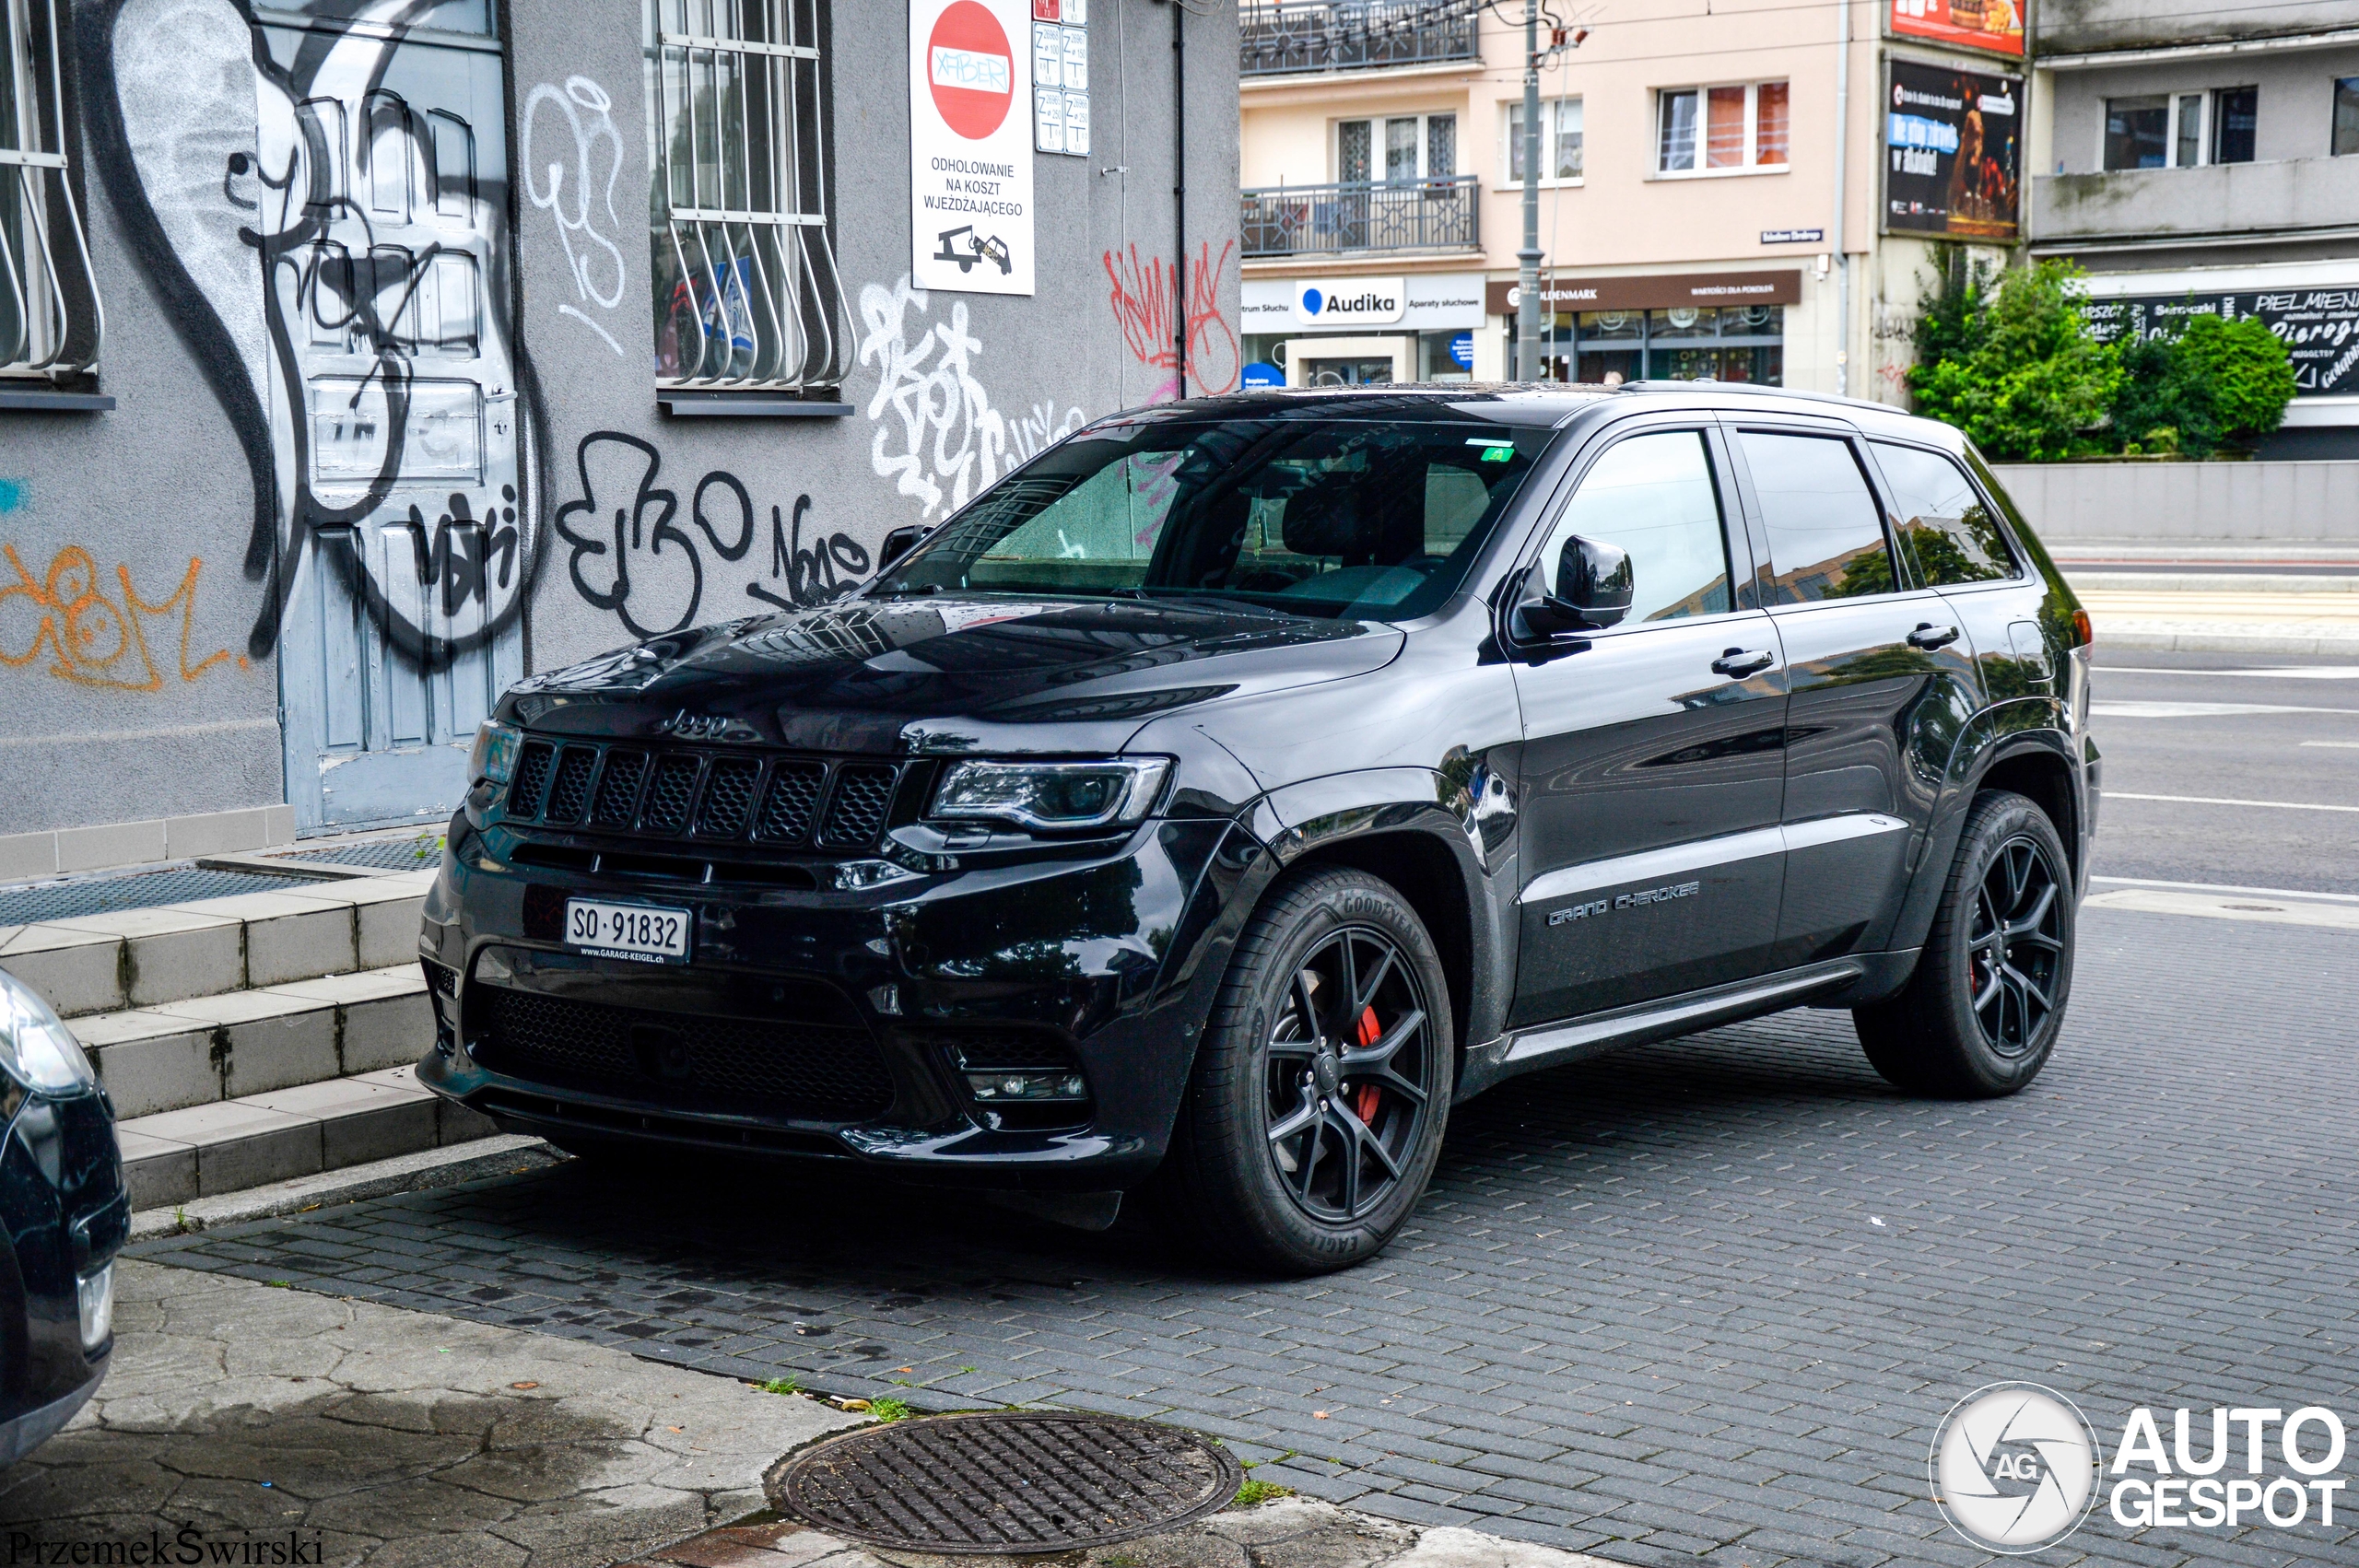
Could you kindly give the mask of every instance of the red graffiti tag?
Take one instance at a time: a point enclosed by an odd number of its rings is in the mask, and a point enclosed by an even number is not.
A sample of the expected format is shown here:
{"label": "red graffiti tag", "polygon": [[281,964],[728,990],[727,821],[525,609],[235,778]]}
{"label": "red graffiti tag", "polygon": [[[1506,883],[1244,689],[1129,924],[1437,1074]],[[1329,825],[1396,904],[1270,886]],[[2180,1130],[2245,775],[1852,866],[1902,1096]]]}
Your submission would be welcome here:
{"label": "red graffiti tag", "polygon": [[[1172,323],[1176,289],[1172,271],[1160,257],[1141,261],[1134,244],[1126,252],[1104,252],[1103,262],[1110,281],[1109,306],[1130,350],[1142,366],[1176,372],[1150,393],[1149,402],[1187,395],[1179,369],[1178,335]],[[1241,368],[1237,333],[1219,310],[1219,291],[1236,245],[1232,240],[1215,256],[1205,241],[1189,264],[1187,281],[1187,376],[1203,393],[1220,393],[1235,390]]]}

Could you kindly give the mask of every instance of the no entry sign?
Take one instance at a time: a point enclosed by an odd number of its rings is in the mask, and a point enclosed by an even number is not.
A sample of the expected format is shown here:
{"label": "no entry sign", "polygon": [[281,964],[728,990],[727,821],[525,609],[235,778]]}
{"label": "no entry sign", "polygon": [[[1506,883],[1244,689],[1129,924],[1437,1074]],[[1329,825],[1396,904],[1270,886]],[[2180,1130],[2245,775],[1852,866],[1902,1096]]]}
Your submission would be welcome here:
{"label": "no entry sign", "polygon": [[910,18],[912,201],[912,278],[921,288],[1027,296],[1034,293],[1031,137],[1029,117],[1016,109],[1032,101],[1027,0],[911,0]]}

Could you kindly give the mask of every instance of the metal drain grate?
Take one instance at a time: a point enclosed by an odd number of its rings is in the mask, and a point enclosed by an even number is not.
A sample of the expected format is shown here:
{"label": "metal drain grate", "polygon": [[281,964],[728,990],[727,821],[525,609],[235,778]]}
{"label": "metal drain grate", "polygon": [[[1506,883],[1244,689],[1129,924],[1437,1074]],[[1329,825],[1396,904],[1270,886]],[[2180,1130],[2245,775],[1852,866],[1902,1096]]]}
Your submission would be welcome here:
{"label": "metal drain grate", "polygon": [[768,1489],[778,1506],[828,1533],[876,1545],[938,1553],[1038,1553],[1089,1548],[1128,1539],[1188,1522],[1225,1507],[1243,1482],[1243,1469],[1228,1453],[1191,1432],[1151,1422],[1078,1414],[1009,1411],[939,1417],[864,1427],[790,1457],[772,1469]]}

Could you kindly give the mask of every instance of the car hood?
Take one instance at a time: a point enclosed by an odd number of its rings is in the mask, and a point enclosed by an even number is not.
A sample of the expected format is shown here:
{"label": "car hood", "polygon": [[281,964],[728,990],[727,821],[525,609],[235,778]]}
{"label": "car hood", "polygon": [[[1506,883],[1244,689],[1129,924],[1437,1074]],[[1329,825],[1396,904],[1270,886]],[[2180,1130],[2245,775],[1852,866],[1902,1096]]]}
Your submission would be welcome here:
{"label": "car hood", "polygon": [[1270,615],[1202,602],[1056,601],[938,595],[916,600],[851,601],[665,636],[521,682],[502,701],[502,716],[542,731],[616,738],[669,735],[698,741],[764,743],[817,750],[881,753],[1112,750],[1156,715],[1235,695],[1346,678],[1381,667],[1400,650],[1402,633],[1383,624]]}

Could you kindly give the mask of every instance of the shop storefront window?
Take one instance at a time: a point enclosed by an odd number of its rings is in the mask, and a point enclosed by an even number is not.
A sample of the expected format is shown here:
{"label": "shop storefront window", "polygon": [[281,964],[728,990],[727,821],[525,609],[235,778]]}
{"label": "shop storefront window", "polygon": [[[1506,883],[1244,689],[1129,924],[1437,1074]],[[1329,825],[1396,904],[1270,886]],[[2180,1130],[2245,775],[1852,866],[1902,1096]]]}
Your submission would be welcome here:
{"label": "shop storefront window", "polygon": [[1555,317],[1543,345],[1548,378],[1607,385],[1639,380],[1711,380],[1767,385],[1782,385],[1783,307],[1748,306],[1732,308],[1684,307],[1653,310],[1599,311]]}

